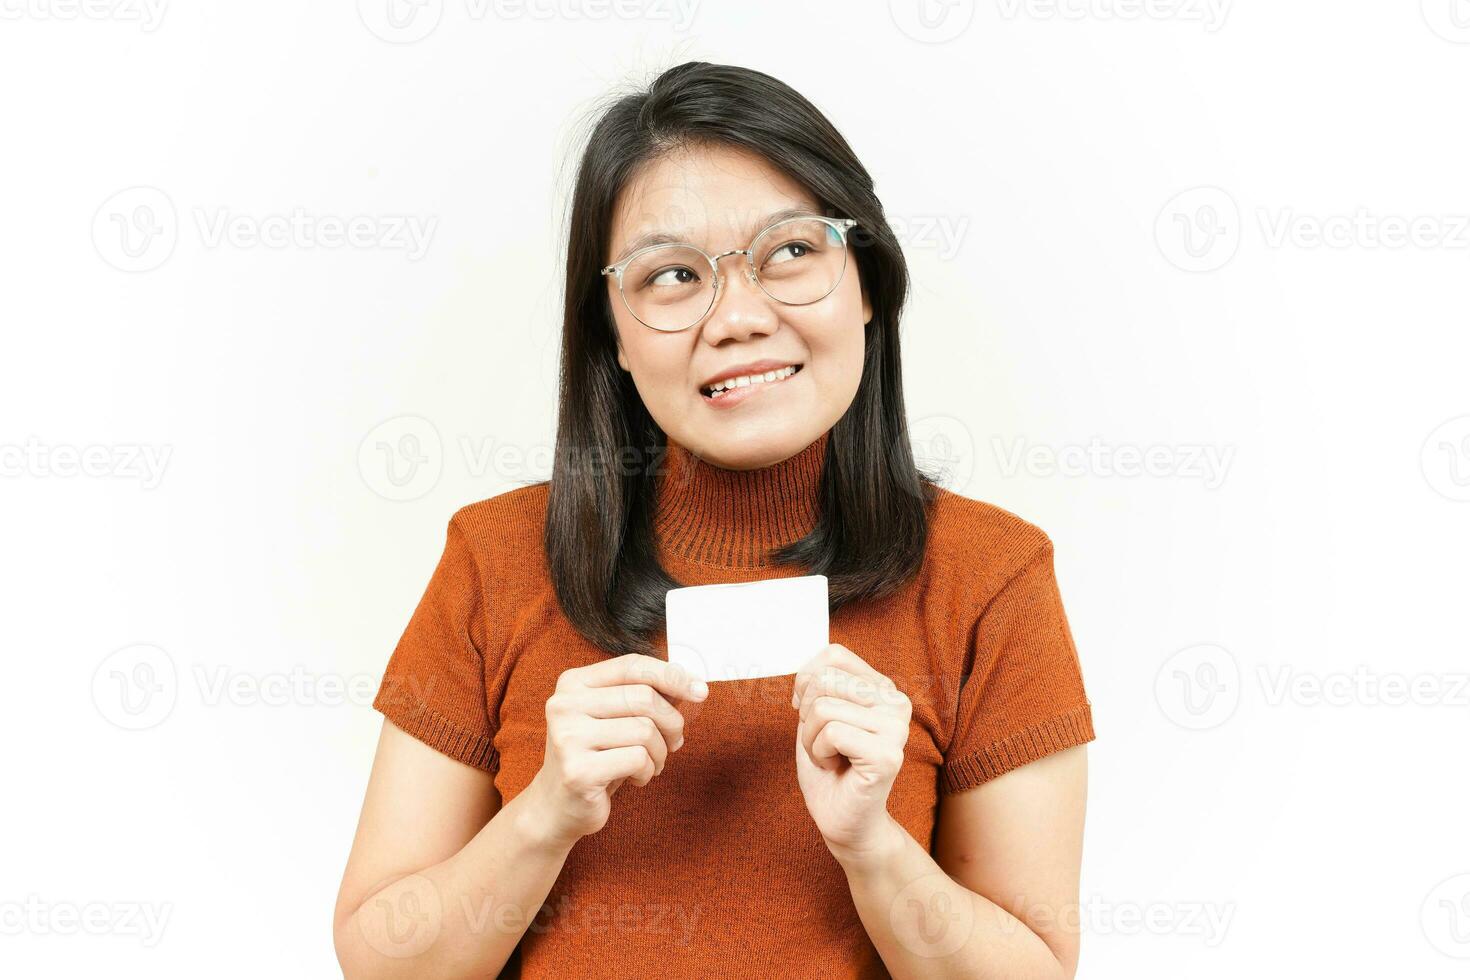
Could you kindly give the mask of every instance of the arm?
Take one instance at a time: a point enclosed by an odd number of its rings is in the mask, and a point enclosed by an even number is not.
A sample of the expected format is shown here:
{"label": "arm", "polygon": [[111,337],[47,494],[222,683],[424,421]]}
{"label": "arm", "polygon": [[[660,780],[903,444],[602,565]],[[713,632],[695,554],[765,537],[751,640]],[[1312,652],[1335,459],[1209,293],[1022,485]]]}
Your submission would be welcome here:
{"label": "arm", "polygon": [[556,880],[572,845],[549,838],[545,821],[527,819],[532,793],[523,793],[503,808],[491,774],[449,758],[385,720],[359,823],[339,893],[334,918],[334,944],[345,978],[486,976],[500,972]]}
{"label": "arm", "polygon": [[859,854],[834,851],[847,876],[853,899],[868,933],[893,977],[1040,978],[1070,980],[1076,973],[1080,942],[1078,894],[1086,792],[1086,746],[1078,745],[1038,759],[966,791],[941,797],[933,857],[893,819],[879,844]]}
{"label": "arm", "polygon": [[630,654],[562,672],[547,705],[545,760],[528,787],[503,806],[490,774],[444,755],[386,720],[334,916],[334,944],[345,976],[355,978],[487,976],[501,971],[550,892],[575,842],[605,826],[616,791],[626,782],[645,787],[663,769],[669,753],[683,746],[683,717],[669,699],[699,701],[708,696],[708,686],[670,664],[645,655]]}

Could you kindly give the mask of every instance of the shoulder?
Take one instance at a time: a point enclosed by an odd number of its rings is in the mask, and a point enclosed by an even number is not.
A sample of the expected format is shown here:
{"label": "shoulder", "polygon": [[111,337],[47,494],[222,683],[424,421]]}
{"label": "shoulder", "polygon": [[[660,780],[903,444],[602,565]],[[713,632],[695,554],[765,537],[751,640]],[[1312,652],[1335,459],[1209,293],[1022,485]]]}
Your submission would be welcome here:
{"label": "shoulder", "polygon": [[927,552],[930,559],[951,572],[971,577],[978,592],[992,594],[1020,572],[1036,562],[1050,559],[1054,548],[1050,537],[1037,525],[1006,509],[939,487],[931,512]]}
{"label": "shoulder", "polygon": [[498,573],[517,568],[528,571],[542,563],[544,526],[550,483],[542,482],[515,487],[485,499],[464,505],[454,512],[449,522],[450,538],[458,536],[479,565],[485,570]]}

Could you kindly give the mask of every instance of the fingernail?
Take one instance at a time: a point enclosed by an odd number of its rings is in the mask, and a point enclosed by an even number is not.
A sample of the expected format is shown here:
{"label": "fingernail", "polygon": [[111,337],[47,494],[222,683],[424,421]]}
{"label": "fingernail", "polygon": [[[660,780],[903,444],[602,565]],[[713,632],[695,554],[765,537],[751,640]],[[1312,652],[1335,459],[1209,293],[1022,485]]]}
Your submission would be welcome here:
{"label": "fingernail", "polygon": [[696,697],[703,699],[708,695],[709,691],[707,683],[699,679],[695,679],[692,684],[692,690]]}

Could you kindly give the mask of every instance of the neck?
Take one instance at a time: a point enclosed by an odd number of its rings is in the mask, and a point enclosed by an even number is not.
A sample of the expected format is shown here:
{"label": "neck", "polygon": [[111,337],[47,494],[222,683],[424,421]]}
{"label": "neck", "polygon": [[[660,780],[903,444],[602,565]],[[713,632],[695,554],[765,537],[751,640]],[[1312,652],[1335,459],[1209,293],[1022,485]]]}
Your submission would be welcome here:
{"label": "neck", "polygon": [[819,488],[824,467],[829,433],[824,431],[815,441],[785,460],[755,470],[730,470],[717,466],[669,438],[665,463],[658,475],[653,529],[661,552],[705,564],[735,567],[755,567],[769,564],[768,553],[802,538],[815,527],[819,511]]}

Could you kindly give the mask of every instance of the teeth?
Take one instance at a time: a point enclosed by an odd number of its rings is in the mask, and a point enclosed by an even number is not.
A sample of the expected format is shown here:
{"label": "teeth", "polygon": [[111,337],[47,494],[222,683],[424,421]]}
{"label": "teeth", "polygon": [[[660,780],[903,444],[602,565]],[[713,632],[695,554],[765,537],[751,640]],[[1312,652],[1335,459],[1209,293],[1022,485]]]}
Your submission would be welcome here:
{"label": "teeth", "polygon": [[781,380],[796,372],[796,368],[793,364],[782,368],[758,374],[738,377],[719,382],[705,389],[713,397],[719,397],[723,392],[736,387],[741,387]]}

